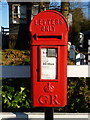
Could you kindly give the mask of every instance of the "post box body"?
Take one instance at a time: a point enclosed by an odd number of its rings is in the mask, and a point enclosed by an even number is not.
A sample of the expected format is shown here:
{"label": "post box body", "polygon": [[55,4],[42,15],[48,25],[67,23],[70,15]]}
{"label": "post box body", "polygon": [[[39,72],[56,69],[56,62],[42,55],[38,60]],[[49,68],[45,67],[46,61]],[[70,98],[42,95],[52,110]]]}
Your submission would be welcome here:
{"label": "post box body", "polygon": [[31,78],[32,96],[32,106],[39,107],[63,107],[66,105],[67,101],[67,53],[68,35],[68,26],[66,20],[63,15],[56,11],[52,10],[47,10],[45,11],[40,12],[42,13],[37,14],[31,22],[30,26],[31,40]]}

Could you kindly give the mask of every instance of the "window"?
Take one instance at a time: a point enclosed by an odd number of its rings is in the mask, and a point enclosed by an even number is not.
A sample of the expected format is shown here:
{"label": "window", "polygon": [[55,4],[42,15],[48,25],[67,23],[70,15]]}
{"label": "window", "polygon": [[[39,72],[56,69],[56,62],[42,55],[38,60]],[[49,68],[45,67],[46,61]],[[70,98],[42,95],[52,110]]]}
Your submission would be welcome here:
{"label": "window", "polygon": [[13,4],[12,7],[12,22],[18,24],[19,23],[20,15],[20,5],[18,4]]}
{"label": "window", "polygon": [[27,23],[27,14],[26,5],[21,5],[20,8],[20,23]]}
{"label": "window", "polygon": [[33,5],[32,8],[31,18],[32,20],[34,16],[38,14],[39,5]]}
{"label": "window", "polygon": [[13,4],[12,7],[12,22],[15,24],[26,23],[26,14],[27,16],[26,11],[26,6],[24,5],[17,4]]}

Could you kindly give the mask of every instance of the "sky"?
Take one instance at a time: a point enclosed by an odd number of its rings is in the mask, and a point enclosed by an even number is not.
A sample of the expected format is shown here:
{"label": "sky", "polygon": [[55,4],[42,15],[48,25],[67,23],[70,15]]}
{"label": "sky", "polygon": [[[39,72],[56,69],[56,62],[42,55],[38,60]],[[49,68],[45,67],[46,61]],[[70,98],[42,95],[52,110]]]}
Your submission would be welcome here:
{"label": "sky", "polygon": [[[3,2],[0,2],[0,26],[7,27],[9,27],[9,11],[8,8],[9,10],[8,5],[6,1],[7,0],[0,0]],[[88,9],[84,9],[85,17],[86,15],[87,19],[90,14],[89,12],[88,14]],[[85,1],[87,5],[87,3],[86,1],[88,0]],[[56,0],[51,0],[54,1]],[[90,13],[90,10],[89,11]]]}
{"label": "sky", "polygon": [[2,23],[2,7],[0,3],[0,27]]}
{"label": "sky", "polygon": [[8,5],[6,1],[4,0],[4,2],[0,2],[0,28],[1,26],[5,27],[9,27],[9,17],[8,13],[9,15]]}

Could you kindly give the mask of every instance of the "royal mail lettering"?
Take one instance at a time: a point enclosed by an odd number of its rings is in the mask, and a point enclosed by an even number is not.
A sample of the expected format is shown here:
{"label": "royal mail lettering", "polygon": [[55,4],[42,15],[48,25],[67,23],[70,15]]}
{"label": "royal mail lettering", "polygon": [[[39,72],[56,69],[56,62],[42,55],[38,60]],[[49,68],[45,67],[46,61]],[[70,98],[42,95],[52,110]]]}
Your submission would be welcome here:
{"label": "royal mail lettering", "polygon": [[61,19],[45,19],[47,20],[43,19],[38,19],[34,21],[35,25],[58,25],[63,23]]}
{"label": "royal mail lettering", "polygon": [[58,95],[44,95],[40,96],[38,100],[39,100],[39,103],[45,105],[45,104],[50,105],[59,105],[60,103],[58,99]]}
{"label": "royal mail lettering", "polygon": [[41,29],[42,33],[43,32],[47,31],[45,32],[51,32],[55,31],[55,27],[53,26],[42,26]]}

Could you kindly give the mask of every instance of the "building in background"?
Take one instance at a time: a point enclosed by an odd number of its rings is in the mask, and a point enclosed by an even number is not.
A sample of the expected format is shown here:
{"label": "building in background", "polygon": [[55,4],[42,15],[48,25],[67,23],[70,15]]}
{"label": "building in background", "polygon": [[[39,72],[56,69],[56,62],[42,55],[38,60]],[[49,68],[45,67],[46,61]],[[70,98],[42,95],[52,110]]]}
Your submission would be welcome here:
{"label": "building in background", "polygon": [[[30,22],[33,18],[39,11],[38,12],[39,8],[39,3],[33,2],[34,3],[30,2],[19,2],[20,1],[18,0],[18,2],[12,2],[8,2],[9,8],[9,39],[8,48],[25,49],[29,49],[30,47],[30,37],[29,28]],[[49,8],[49,3],[44,3],[43,8],[45,10]]]}
{"label": "building in background", "polygon": [[[30,37],[29,28],[30,22],[36,14],[38,14],[40,11],[40,3],[38,2],[19,2],[21,0],[18,0],[18,3],[16,0],[13,1],[15,2],[8,2],[9,8],[9,33],[7,41],[7,43],[4,41],[6,41],[4,35],[3,36],[3,42],[4,40],[3,48],[18,49],[30,49]],[[43,10],[51,9],[50,8],[50,2],[43,2],[43,4],[41,4],[43,8],[41,8]],[[72,25],[72,14],[70,13],[69,12],[68,17],[67,19],[70,26]],[[61,12],[61,8],[59,5],[57,9],[53,9],[58,11]]]}
{"label": "building in background", "polygon": [[9,48],[25,49],[28,49],[29,45],[30,38],[29,33],[30,35],[29,30],[29,26],[31,19],[31,12],[32,4],[30,3],[24,3],[26,2],[22,3],[24,2],[21,3],[17,2],[19,3],[14,2],[16,3],[12,2],[13,3],[9,2],[8,5],[9,3],[9,27],[10,31],[9,36]]}

